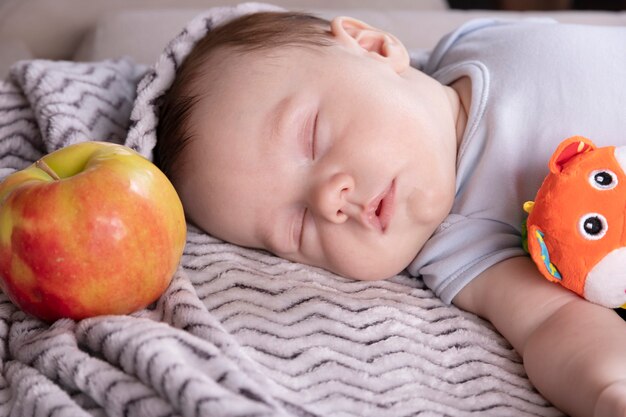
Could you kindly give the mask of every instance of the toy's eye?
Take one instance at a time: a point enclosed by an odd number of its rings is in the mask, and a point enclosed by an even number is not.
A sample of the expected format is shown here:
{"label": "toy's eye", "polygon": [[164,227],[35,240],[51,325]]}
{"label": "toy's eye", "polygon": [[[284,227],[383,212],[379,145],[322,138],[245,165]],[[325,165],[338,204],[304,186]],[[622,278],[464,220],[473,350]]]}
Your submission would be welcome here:
{"label": "toy's eye", "polygon": [[584,238],[592,240],[597,240],[602,238],[606,233],[608,229],[608,224],[605,217],[598,213],[587,213],[580,218],[578,227],[581,234]]}
{"label": "toy's eye", "polygon": [[605,190],[614,188],[618,183],[618,179],[616,175],[612,171],[605,169],[601,170],[596,170],[592,172],[589,177],[589,182],[593,187],[601,190]]}

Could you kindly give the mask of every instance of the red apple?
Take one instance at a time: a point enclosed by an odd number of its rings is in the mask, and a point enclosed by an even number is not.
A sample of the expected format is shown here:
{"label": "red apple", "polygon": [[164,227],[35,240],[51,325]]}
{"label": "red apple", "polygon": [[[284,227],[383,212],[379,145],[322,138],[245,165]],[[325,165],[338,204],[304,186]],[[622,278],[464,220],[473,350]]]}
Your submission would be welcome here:
{"label": "red apple", "polygon": [[179,263],[186,239],[186,227],[182,205],[174,188],[167,178],[156,166],[134,151],[121,145],[90,141],[63,148],[44,157],[36,163],[7,177],[0,185],[0,286],[13,302],[24,311],[47,321],[65,317],[77,319],[106,314],[125,314],[145,307],[157,299],[167,287]]}

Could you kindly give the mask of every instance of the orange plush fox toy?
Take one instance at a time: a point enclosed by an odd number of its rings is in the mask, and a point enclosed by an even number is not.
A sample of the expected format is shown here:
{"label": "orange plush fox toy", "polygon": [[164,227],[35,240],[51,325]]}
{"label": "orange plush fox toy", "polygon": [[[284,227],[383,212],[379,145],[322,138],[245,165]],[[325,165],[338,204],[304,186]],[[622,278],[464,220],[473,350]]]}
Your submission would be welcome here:
{"label": "orange plush fox toy", "polygon": [[626,307],[626,147],[611,146],[598,148],[588,139],[578,136],[565,139],[558,147],[549,162],[549,171],[533,202],[527,202],[523,207],[529,214],[526,224],[527,236],[527,249],[541,272],[548,280],[557,282],[590,301],[611,308]]}

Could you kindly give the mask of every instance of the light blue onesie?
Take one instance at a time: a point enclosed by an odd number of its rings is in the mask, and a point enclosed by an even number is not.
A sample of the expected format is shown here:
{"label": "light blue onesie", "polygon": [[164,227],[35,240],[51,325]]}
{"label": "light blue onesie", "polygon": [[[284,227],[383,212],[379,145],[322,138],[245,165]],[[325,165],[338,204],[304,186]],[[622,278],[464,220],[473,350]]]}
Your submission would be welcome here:
{"label": "light blue onesie", "polygon": [[424,71],[444,84],[450,84],[462,76],[471,77],[472,95],[468,123],[458,153],[455,203],[450,213],[407,269],[412,275],[421,276],[429,287],[447,303],[469,282],[488,267],[508,258],[525,255],[521,247],[521,224],[525,217],[522,207],[523,201],[532,200],[548,170],[547,163],[559,142],[568,137],[578,135],[587,136],[599,146],[626,144],[626,27],[564,25],[547,21],[498,22],[491,20],[479,20],[469,22],[441,40],[428,59]]}

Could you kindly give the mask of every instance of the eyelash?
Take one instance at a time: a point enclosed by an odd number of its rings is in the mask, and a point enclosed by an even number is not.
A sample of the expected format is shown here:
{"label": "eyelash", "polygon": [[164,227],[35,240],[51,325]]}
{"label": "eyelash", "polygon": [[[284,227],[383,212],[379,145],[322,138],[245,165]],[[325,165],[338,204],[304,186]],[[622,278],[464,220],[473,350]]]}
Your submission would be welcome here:
{"label": "eyelash", "polygon": [[312,160],[315,160],[315,147],[317,128],[317,124],[319,113],[317,111],[313,120],[313,125],[312,125],[309,143],[310,154]]}
{"label": "eyelash", "polygon": [[303,211],[303,214],[301,219],[300,230],[299,234],[298,247],[299,249],[302,248],[302,242],[304,233],[304,229],[307,211],[306,207]]}

